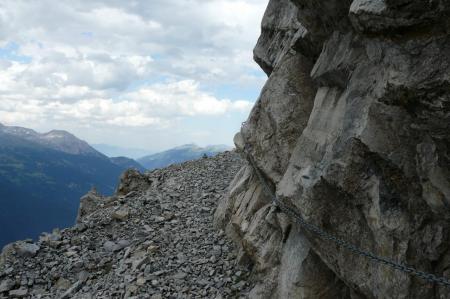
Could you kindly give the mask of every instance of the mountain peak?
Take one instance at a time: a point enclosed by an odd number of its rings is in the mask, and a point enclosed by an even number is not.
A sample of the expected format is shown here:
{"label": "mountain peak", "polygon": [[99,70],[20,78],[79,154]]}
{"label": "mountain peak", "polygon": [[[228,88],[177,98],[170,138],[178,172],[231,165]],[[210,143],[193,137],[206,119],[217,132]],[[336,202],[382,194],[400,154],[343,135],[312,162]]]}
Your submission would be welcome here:
{"label": "mountain peak", "polygon": [[2,125],[0,128],[1,132],[29,141],[60,151],[71,154],[97,156],[103,156],[103,155],[90,146],[88,143],[78,138],[74,135],[64,130],[52,130],[46,133],[39,133],[31,129],[15,126],[6,126]]}
{"label": "mountain peak", "polygon": [[84,144],[84,141],[78,138],[74,135],[64,130],[52,130],[48,132],[41,134],[41,137],[47,140],[55,140],[55,142],[62,142],[66,141],[79,142],[83,142]]}
{"label": "mountain peak", "polygon": [[198,148],[198,146],[194,143],[188,143],[190,144],[186,144],[174,147],[173,149],[185,149]]}
{"label": "mountain peak", "polygon": [[74,135],[64,130],[52,130],[48,132],[43,134],[43,136],[55,138],[61,138],[68,137],[77,138]]}

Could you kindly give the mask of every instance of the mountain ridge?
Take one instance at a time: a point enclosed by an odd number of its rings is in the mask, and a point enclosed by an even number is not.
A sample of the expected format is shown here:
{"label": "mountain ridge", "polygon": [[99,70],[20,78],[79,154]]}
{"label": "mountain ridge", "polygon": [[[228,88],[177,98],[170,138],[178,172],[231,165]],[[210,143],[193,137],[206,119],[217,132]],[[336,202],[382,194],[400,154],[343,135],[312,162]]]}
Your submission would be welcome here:
{"label": "mountain ridge", "polygon": [[44,133],[39,133],[32,129],[16,126],[10,126],[0,125],[0,133],[12,135],[50,148],[71,154],[102,156],[105,156],[97,151],[85,141],[78,138],[74,135],[64,130],[54,130]]}
{"label": "mountain ridge", "polygon": [[228,146],[224,145],[214,145],[202,147],[192,143],[178,146],[164,151],[143,157],[137,160],[137,161],[147,169],[152,170],[156,168],[160,168],[168,166],[172,164],[184,162],[190,160],[197,159],[205,155],[208,156],[212,156],[224,151],[231,150],[232,148]]}
{"label": "mountain ridge", "polygon": [[140,148],[131,148],[112,145],[108,144],[100,143],[95,143],[90,145],[98,151],[109,157],[127,157],[135,160],[140,158],[154,153],[154,151],[144,149]]}
{"label": "mountain ridge", "polygon": [[135,160],[127,157],[121,156],[117,156],[119,157],[111,157],[109,158],[111,162],[125,169],[135,169],[141,172],[145,172],[146,170],[142,165]]}
{"label": "mountain ridge", "polygon": [[40,134],[28,128],[0,126],[0,204],[2,208],[0,212],[0,247],[14,240],[28,238],[36,238],[42,231],[50,231],[55,227],[63,228],[73,225],[77,212],[80,197],[93,187],[105,194],[111,194],[115,191],[118,179],[122,172],[129,168],[133,168],[144,171],[142,167],[133,160],[125,158],[110,158],[96,151],[86,142],[65,131],[55,130]]}

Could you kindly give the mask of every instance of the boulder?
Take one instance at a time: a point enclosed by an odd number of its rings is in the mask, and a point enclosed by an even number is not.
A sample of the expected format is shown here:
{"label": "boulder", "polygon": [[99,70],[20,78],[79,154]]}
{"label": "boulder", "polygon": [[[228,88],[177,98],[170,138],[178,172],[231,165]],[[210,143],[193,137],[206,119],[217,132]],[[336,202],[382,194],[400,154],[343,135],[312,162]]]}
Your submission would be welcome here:
{"label": "boulder", "polygon": [[124,221],[128,219],[129,215],[129,209],[125,208],[120,208],[119,210],[115,211],[112,215],[112,219],[119,221]]}

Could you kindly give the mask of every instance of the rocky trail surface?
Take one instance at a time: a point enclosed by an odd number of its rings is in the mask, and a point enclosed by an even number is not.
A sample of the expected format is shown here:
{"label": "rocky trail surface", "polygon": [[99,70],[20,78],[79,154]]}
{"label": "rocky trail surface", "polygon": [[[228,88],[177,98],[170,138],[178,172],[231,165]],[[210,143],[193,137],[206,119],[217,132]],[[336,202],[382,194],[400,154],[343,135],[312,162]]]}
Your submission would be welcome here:
{"label": "rocky trail surface", "polygon": [[79,215],[76,226],[49,234],[44,234],[37,243],[22,241],[6,246],[0,258],[0,298],[220,298],[238,298],[245,295],[250,286],[247,282],[248,271],[236,265],[232,244],[226,239],[223,232],[214,230],[211,222],[218,202],[224,195],[231,180],[243,163],[235,152],[226,152],[215,157],[202,159],[150,172],[143,175],[135,171],[128,171],[123,175],[116,195],[104,198],[93,190],[81,199]]}

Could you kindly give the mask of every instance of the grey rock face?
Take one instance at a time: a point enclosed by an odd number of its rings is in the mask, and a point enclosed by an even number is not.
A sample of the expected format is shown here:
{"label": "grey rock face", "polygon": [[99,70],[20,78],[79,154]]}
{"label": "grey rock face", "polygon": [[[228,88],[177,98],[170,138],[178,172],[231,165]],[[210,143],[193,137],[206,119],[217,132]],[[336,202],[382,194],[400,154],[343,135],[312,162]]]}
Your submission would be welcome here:
{"label": "grey rock face", "polygon": [[[450,204],[450,68],[449,1],[315,1],[303,0],[273,1],[269,5],[263,21],[262,34],[255,49],[256,60],[270,76],[246,124],[235,138],[237,149],[246,148],[279,198],[297,209],[306,220],[362,248],[432,273],[450,278],[449,208]],[[225,229],[239,247],[241,262],[253,264],[256,286],[250,294],[254,298],[445,298],[450,296],[450,289],[436,285],[431,286],[419,279],[355,255],[333,243],[322,241],[296,224],[282,213],[274,212],[251,168],[247,166],[240,171],[231,184],[229,197],[220,203],[215,215],[216,225]],[[297,40],[290,33],[296,30],[308,32]],[[325,285],[330,286],[328,293],[317,293]],[[290,9],[294,3],[297,13]],[[271,27],[271,35],[264,31]]]}
{"label": "grey rock face", "polygon": [[297,227],[293,227],[289,220],[285,215],[277,213],[272,207],[270,199],[265,196],[255,175],[250,166],[241,169],[231,184],[234,188],[230,192],[228,200],[221,203],[215,214],[216,225],[226,227],[226,232],[241,246],[237,257],[241,263],[249,263],[253,264],[254,279],[256,283],[249,296],[253,298],[345,298],[349,291],[341,281],[337,280],[334,274],[317,256],[312,249],[310,243],[302,232]]}
{"label": "grey rock face", "polygon": [[261,29],[261,35],[254,49],[254,59],[269,76],[280,60],[291,48],[294,43],[302,34],[306,34],[306,30],[297,19],[298,10],[296,6],[288,0],[283,0],[276,2],[270,2],[262,22]]}
{"label": "grey rock face", "polygon": [[355,29],[362,32],[385,32],[389,34],[396,33],[404,29],[423,30],[426,26],[425,32],[435,26],[444,26],[448,20],[448,14],[450,7],[449,1],[406,1],[376,0],[372,1],[366,0],[354,0],[350,6],[349,17]]}
{"label": "grey rock face", "polygon": [[[280,179],[288,164],[290,153],[295,145],[296,140],[301,134],[307,123],[307,118],[313,107],[314,96],[316,88],[309,75],[312,65],[309,60],[300,54],[287,53],[280,61],[271,75],[269,80],[263,88],[260,97],[254,107],[245,127],[242,136],[252,140],[247,143],[253,146],[256,160],[263,162],[259,166],[276,179]],[[274,157],[269,160],[264,160],[264,156]],[[290,75],[295,72],[295,76]],[[280,99],[275,101],[272,99]]]}

